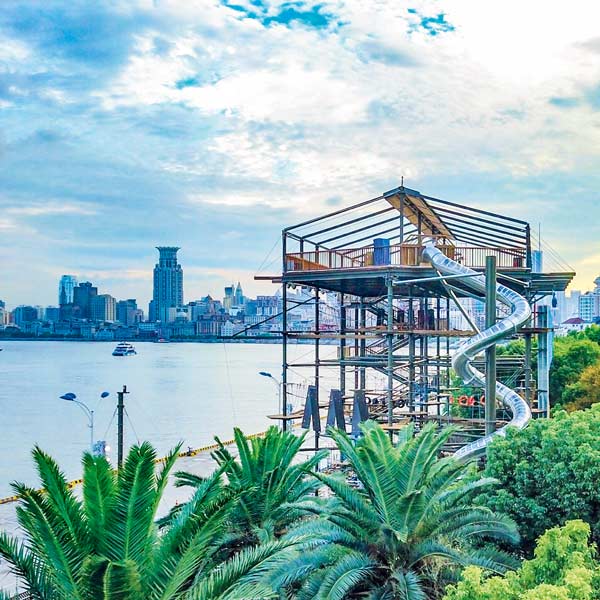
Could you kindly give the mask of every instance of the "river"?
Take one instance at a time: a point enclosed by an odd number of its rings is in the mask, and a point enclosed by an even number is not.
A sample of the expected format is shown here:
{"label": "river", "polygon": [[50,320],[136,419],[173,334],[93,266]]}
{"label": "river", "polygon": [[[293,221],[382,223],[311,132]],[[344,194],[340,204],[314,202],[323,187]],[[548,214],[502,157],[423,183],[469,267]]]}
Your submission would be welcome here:
{"label": "river", "polygon": [[[230,439],[233,426],[239,426],[247,433],[259,432],[272,423],[265,415],[277,412],[277,388],[273,381],[259,375],[259,371],[268,371],[278,378],[281,371],[281,345],[271,344],[174,343],[137,343],[138,355],[127,357],[112,357],[114,343],[97,342],[1,341],[0,358],[0,497],[10,495],[10,481],[17,480],[33,485],[38,484],[30,453],[35,444],[56,458],[69,479],[80,477],[81,453],[89,447],[88,419],[79,407],[59,397],[72,391],[95,412],[95,438],[107,440],[112,458],[116,460],[116,392],[126,385],[130,393],[125,396],[127,416],[125,420],[126,446],[141,440],[151,440],[161,456],[181,440],[184,446],[198,447],[211,442],[215,434]],[[310,346],[291,346],[291,359],[312,353]],[[102,391],[111,392],[106,399],[99,398]]]}

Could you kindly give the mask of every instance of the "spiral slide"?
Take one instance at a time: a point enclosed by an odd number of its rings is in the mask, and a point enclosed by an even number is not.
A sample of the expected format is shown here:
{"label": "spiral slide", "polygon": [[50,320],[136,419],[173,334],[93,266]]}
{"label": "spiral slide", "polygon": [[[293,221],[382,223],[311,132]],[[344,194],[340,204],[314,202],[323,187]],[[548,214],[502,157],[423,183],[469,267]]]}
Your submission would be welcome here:
{"label": "spiral slide", "polygon": [[[531,309],[527,300],[514,291],[498,283],[497,288],[497,300],[513,310],[510,315],[470,338],[459,347],[452,360],[453,369],[463,380],[466,385],[485,386],[485,375],[471,365],[471,361],[483,350],[510,335],[527,322],[531,315]],[[500,382],[496,382],[496,396],[512,413],[512,419],[508,424],[493,433],[468,444],[457,451],[454,456],[462,461],[482,455],[490,441],[496,436],[506,434],[506,429],[511,426],[521,429],[526,427],[531,417],[531,410],[525,401],[514,391]],[[438,272],[444,275],[471,275],[477,272],[454,261],[446,256],[432,244],[427,244],[424,251],[424,256]],[[478,275],[461,280],[464,284],[476,291],[485,293],[485,275]]]}

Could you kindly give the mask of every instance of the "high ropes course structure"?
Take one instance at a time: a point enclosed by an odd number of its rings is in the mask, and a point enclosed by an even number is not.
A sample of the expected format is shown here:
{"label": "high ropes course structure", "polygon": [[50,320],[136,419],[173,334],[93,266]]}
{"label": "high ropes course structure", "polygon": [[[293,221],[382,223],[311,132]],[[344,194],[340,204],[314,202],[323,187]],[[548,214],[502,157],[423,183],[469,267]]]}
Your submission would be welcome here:
{"label": "high ropes course structure", "polygon": [[[281,285],[282,345],[281,404],[279,414],[269,415],[287,428],[294,424],[315,430],[315,450],[325,432],[322,422],[360,434],[359,423],[366,419],[378,420],[391,436],[411,420],[417,430],[428,422],[459,425],[446,450],[463,459],[482,456],[492,436],[505,434],[507,426],[525,427],[531,418],[549,416],[548,377],[552,357],[553,307],[576,273],[559,260],[551,249],[532,239],[531,227],[526,221],[422,194],[403,185],[376,197],[290,227],[282,231],[282,265],[280,274],[256,276]],[[496,354],[496,346],[515,338],[525,340],[523,355]],[[298,382],[308,385],[304,406],[294,412],[291,391]],[[311,344],[310,351],[296,352],[293,343]],[[307,310],[314,325],[306,331]]]}

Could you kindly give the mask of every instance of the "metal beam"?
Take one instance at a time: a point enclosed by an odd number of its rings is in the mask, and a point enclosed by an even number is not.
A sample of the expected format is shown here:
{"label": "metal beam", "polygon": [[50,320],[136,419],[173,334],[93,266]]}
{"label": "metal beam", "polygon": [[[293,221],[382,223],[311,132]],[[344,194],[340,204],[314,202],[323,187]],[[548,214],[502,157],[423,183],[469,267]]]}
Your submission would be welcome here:
{"label": "metal beam", "polygon": [[[496,345],[495,342],[485,350],[486,359],[485,414],[485,429],[486,435],[492,434],[496,428]],[[497,308],[496,291],[496,256],[486,256],[486,329],[491,328],[496,322],[496,312]]]}

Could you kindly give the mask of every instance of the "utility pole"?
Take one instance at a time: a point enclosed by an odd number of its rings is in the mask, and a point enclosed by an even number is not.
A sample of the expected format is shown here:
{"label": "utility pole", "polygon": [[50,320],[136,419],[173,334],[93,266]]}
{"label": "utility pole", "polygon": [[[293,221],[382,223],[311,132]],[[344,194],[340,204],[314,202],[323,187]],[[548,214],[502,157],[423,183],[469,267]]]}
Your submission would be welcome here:
{"label": "utility pole", "polygon": [[[496,347],[495,342],[485,350],[486,362],[485,410],[485,432],[487,436],[496,430]],[[496,287],[497,271],[496,256],[486,256],[486,263],[485,277],[486,283],[485,309],[486,317],[486,330],[496,324]]]}
{"label": "utility pole", "polygon": [[124,385],[122,391],[117,392],[118,401],[117,406],[117,414],[118,436],[117,444],[118,448],[117,461],[117,465],[118,469],[122,468],[124,451],[124,395],[129,393],[127,390],[127,386]]}

